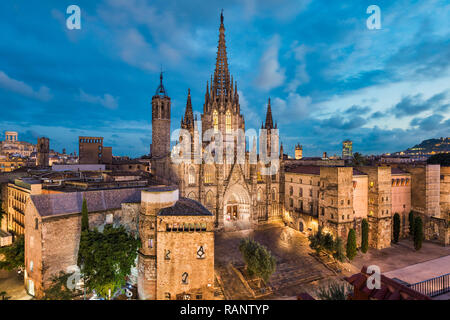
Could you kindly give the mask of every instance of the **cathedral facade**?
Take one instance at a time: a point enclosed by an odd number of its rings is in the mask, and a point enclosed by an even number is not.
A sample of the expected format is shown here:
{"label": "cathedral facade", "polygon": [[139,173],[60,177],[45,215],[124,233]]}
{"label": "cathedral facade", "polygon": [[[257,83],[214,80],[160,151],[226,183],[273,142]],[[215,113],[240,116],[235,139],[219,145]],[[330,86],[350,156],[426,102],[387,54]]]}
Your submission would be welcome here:
{"label": "cathedral facade", "polygon": [[[258,133],[253,129],[253,137],[246,132],[244,116],[241,112],[237,85],[230,73],[228,64],[225,37],[224,18],[221,14],[221,20],[215,70],[211,80],[206,83],[205,101],[200,121],[194,115],[189,89],[188,93],[185,112],[180,125],[181,132],[178,145],[188,146],[189,151],[184,153],[180,148],[175,148],[170,151],[170,99],[163,85],[162,79],[155,95],[152,99],[152,144],[151,151],[152,171],[164,184],[177,184],[182,196],[199,201],[215,215],[215,228],[228,230],[247,229],[257,224],[281,219],[283,202],[282,173],[282,145],[279,149],[277,125],[273,121],[269,98],[266,119]],[[256,142],[259,138],[259,154],[256,154]]]}

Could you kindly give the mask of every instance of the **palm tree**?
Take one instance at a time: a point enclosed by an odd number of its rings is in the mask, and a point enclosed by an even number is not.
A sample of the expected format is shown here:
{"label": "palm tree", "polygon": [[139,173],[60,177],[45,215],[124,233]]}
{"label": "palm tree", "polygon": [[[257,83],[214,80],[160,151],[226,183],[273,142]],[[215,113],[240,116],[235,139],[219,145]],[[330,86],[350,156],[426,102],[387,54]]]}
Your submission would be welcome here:
{"label": "palm tree", "polygon": [[366,160],[364,156],[360,153],[359,152],[355,152],[353,155],[352,159],[351,161],[354,166],[361,166],[366,164]]}

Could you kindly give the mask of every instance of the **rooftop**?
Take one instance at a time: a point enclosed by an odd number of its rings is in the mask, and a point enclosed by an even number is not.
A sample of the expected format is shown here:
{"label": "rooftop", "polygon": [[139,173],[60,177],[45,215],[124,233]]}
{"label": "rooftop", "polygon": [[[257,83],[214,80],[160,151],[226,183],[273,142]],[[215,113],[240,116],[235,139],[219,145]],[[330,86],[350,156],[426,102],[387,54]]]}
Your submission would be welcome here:
{"label": "rooftop", "polygon": [[31,195],[30,197],[40,216],[43,217],[58,216],[62,215],[80,213],[82,206],[83,198],[86,199],[89,212],[103,211],[121,208],[121,203],[139,203],[141,200],[141,191],[145,189],[144,187],[140,188],[117,189],[67,193]]}
{"label": "rooftop", "polygon": [[[400,282],[385,276],[381,273],[381,285],[380,289],[369,289],[366,284],[367,280],[370,275],[367,272],[367,267],[363,267],[360,273],[343,278],[352,285],[353,285],[355,290],[358,294],[362,294],[370,299],[377,300],[431,300],[431,298],[402,284]],[[362,297],[352,297],[357,299]]]}
{"label": "rooftop", "polygon": [[[300,165],[296,166],[286,167],[286,172],[289,173],[307,174],[312,175],[320,175],[320,168],[324,166],[309,166]],[[355,168],[353,168],[353,175],[357,176],[358,175],[367,175],[367,174],[360,171]]]}
{"label": "rooftop", "polygon": [[211,212],[198,202],[194,200],[186,198],[180,198],[175,204],[174,206],[162,209],[158,214],[160,216],[214,216]]}

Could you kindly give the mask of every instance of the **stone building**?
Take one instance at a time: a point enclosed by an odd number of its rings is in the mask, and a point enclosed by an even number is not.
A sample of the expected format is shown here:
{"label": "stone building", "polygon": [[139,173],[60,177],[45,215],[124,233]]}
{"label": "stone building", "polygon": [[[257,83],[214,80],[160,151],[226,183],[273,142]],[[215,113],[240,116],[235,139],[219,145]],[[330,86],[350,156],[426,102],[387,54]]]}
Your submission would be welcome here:
{"label": "stone building", "polygon": [[397,212],[400,216],[400,221],[401,229],[400,236],[406,236],[409,232],[409,222],[408,218],[411,210],[411,174],[398,168],[392,167],[391,173],[392,183],[392,211],[393,215]]}
{"label": "stone building", "polygon": [[79,136],[79,164],[112,164],[112,147],[103,147],[103,137],[83,137]]}
{"label": "stone building", "polygon": [[37,145],[37,152],[36,165],[39,167],[48,167],[49,165],[49,154],[50,150],[49,143],[49,139],[45,137],[40,137],[42,138],[38,138]]}
{"label": "stone building", "polygon": [[21,235],[25,234],[25,215],[26,205],[30,195],[42,194],[42,185],[40,181],[32,178],[23,178],[21,179],[15,179],[13,183],[8,183],[6,189],[6,199],[7,207],[6,211],[7,215],[7,231],[9,231],[16,235]]}
{"label": "stone building", "polygon": [[[189,155],[176,154],[188,160],[175,164],[170,160],[170,100],[161,81],[156,94],[152,99],[152,133],[151,162],[152,172],[164,183],[174,183],[178,185],[182,196],[199,201],[215,214],[215,226],[220,229],[245,229],[259,223],[281,219],[283,198],[280,194],[280,166],[275,174],[265,175],[263,169],[265,165],[260,161],[251,161],[252,154],[256,154],[256,144],[254,139],[252,148],[255,152],[248,152],[246,143],[242,143],[244,155],[242,163],[236,160],[239,153],[238,138],[233,134],[238,130],[246,131],[244,117],[241,113],[237,85],[230,74],[226,52],[224,18],[222,14],[215,70],[211,82],[207,82],[201,122],[194,118],[190,92],[188,91],[185,114],[181,121],[181,128],[189,132],[189,141],[183,141],[184,137],[180,137],[180,141],[191,145],[193,152]],[[200,147],[199,134],[208,130],[220,135],[224,141],[223,150],[214,150],[223,156],[222,161],[208,162],[202,157],[198,162],[194,160],[195,153],[208,148],[204,141]],[[273,132],[277,132],[277,126],[273,121],[269,99],[265,121],[260,128],[266,130],[269,138]],[[275,142],[268,138],[266,146],[260,141],[260,149],[265,148],[269,150],[268,154],[278,157],[278,138]],[[227,147],[231,152],[231,159],[226,157]]]}
{"label": "stone building", "polygon": [[[449,245],[448,206],[448,183],[450,172],[445,166],[439,170],[439,165],[393,167],[381,166],[351,168],[339,166],[322,166],[292,165],[284,168],[285,194],[285,208],[283,217],[286,224],[300,231],[307,232],[314,232],[318,226],[323,227],[325,231],[330,232],[346,241],[348,232],[352,228],[356,230],[358,245],[360,241],[362,219],[367,219],[369,223],[369,245],[374,248],[381,249],[390,246],[392,238],[392,220],[395,213],[400,215],[401,237],[407,237],[409,233],[409,224],[408,217],[411,210],[417,215],[422,216],[424,223],[425,239],[434,240],[443,245]],[[440,190],[440,197],[436,197]]]}
{"label": "stone building", "polygon": [[25,218],[25,282],[28,293],[39,298],[43,296],[43,290],[49,286],[52,276],[62,271],[69,272],[76,267],[81,230],[81,211],[83,199],[86,199],[89,215],[89,227],[101,230],[106,224],[123,225],[129,233],[140,238],[142,243],[137,260],[137,265],[130,274],[129,281],[137,286],[140,299],[209,299],[213,298],[214,272],[214,256],[213,215],[200,204],[190,199],[179,198],[177,188],[154,186],[143,188],[133,188],[51,194],[31,195],[27,203]]}
{"label": "stone building", "polygon": [[[17,132],[9,131],[5,131],[5,140],[0,142],[0,155],[18,155],[21,157],[30,157],[32,153],[36,151],[36,145],[23,141],[19,141]],[[0,172],[2,171],[0,168]]]}
{"label": "stone building", "polygon": [[303,147],[299,144],[298,143],[295,147],[295,159],[298,160],[299,160],[303,158]]}

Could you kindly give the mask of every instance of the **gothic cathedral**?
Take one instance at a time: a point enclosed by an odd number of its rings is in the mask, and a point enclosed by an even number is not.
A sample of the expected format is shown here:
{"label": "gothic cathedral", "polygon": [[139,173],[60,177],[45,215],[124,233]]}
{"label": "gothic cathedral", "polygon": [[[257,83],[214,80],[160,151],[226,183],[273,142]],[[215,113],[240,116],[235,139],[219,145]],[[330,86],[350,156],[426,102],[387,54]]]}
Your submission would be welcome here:
{"label": "gothic cathedral", "polygon": [[[260,149],[266,146],[269,153],[276,149],[276,156],[280,159],[278,169],[270,174],[263,174],[266,163],[261,161],[259,155],[251,162],[252,153],[247,150],[247,143],[244,138],[243,161],[236,161],[237,149],[235,143],[231,161],[225,151],[220,154],[224,161],[208,162],[203,158],[199,161],[194,161],[194,152],[191,153],[192,161],[177,163],[171,160],[170,145],[170,111],[171,103],[163,84],[161,75],[160,84],[152,101],[152,137],[151,158],[152,172],[163,184],[177,184],[182,196],[199,201],[215,215],[216,229],[232,230],[249,229],[258,224],[281,219],[284,195],[283,184],[283,147],[278,151],[278,138],[276,143],[270,139],[271,131],[277,131],[277,125],[273,123],[270,100],[267,107],[266,119],[260,129],[266,129],[268,139],[260,140]],[[231,133],[240,129],[245,133],[245,120],[241,113],[237,85],[230,73],[227,58],[224,21],[222,13],[219,31],[219,40],[214,75],[206,85],[205,100],[200,124],[194,116],[190,92],[188,92],[185,114],[181,121],[181,128],[189,132],[193,152],[195,141],[199,141],[200,132],[204,133],[209,130],[220,133],[224,141],[224,150],[230,142],[236,142],[236,136]],[[253,140],[252,150],[256,156],[256,144]],[[207,146],[202,141],[200,149],[204,150]],[[262,146],[261,141],[268,145]]]}

